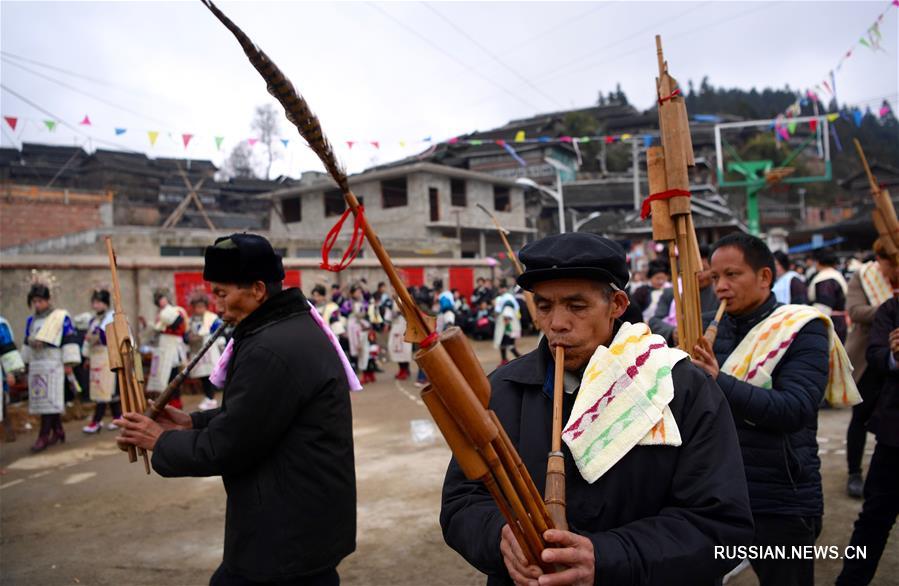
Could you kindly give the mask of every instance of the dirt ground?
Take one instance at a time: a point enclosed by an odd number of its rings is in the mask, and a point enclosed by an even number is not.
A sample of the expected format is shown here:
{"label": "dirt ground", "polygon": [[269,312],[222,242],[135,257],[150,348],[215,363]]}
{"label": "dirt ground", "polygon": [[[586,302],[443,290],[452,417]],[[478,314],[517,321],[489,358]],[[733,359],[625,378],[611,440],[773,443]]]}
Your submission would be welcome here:
{"label": "dirt ground", "polygon": [[[222,558],[225,495],[219,478],[162,479],[157,474],[145,475],[140,464],[129,465],[125,456],[114,447],[114,432],[105,431],[97,436],[86,436],[79,431],[84,422],[74,420],[66,425],[68,442],[32,456],[28,450],[37,432],[23,432],[16,443],[0,445],[0,580],[1,584],[204,585]],[[450,453],[431,422],[412,382],[393,381],[395,365],[389,364],[377,383],[353,395],[358,501],[357,550],[338,568],[345,585],[445,585],[484,584],[484,578],[444,544],[438,523],[441,484]],[[846,546],[861,503],[845,496],[845,430],[849,417],[848,411],[822,411],[819,436],[823,463],[826,516],[818,545]],[[899,573],[899,530],[894,530],[874,584],[896,584]],[[840,568],[840,561],[819,561],[816,570],[818,584],[832,584]],[[497,352],[486,342],[478,342],[475,349],[488,371],[498,363]],[[743,586],[758,584],[752,570],[745,570],[728,583]],[[527,337],[520,348],[531,349],[537,340]],[[870,457],[874,441],[870,436],[866,458]],[[194,406],[200,398],[188,397],[187,406]]]}

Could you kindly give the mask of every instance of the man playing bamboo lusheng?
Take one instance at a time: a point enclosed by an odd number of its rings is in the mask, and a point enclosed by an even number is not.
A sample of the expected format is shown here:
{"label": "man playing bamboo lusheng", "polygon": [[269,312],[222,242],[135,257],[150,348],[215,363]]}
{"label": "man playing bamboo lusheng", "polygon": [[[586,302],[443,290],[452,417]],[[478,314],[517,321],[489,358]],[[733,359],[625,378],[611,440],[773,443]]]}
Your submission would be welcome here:
{"label": "man playing bamboo lusheng", "polygon": [[228,494],[225,527],[224,560],[211,579],[213,585],[272,583],[314,585],[339,584],[336,565],[355,549],[355,515],[356,505],[350,388],[358,389],[358,381],[348,379],[349,366],[335,339],[330,340],[320,319],[299,289],[280,290],[284,272],[281,259],[263,237],[250,234],[237,234],[221,238],[206,249],[204,279],[210,281],[224,320],[237,326],[212,378],[223,390],[221,407],[188,415],[169,406],[157,422],[135,413],[126,413],[120,442],[153,450],[152,466],[161,476],[222,476]]}
{"label": "man playing bamboo lusheng", "polygon": [[684,352],[669,347],[660,336],[652,335],[645,324],[622,324],[618,319],[626,309],[628,269],[625,254],[616,243],[592,234],[572,233],[548,237],[522,248],[520,257],[526,268],[517,283],[533,293],[544,336],[536,350],[491,373],[491,404],[542,494],[551,442],[554,349],[564,347],[564,382],[562,446],[567,476],[567,520],[570,531],[550,530],[543,535],[550,547],[542,552],[544,562],[560,570],[545,576],[537,566],[528,566],[519,544],[483,484],[466,480],[454,458],[445,479],[440,520],[446,542],[488,577],[488,584],[691,584],[713,584],[739,561],[715,559],[715,546],[749,544],[752,534],[751,514],[735,428],[727,403],[714,381],[692,365]]}
{"label": "man playing bamboo lusheng", "polygon": [[[771,291],[775,271],[773,255],[762,240],[740,232],[724,237],[714,245],[710,263],[717,296],[726,303],[726,314],[720,322],[713,352],[702,340],[694,349],[694,361],[714,377],[729,402],[739,434],[755,525],[755,546],[812,546],[820,532],[823,506],[820,466],[816,436],[818,407],[825,395],[832,404],[854,404],[859,401],[851,373],[851,366],[829,318],[816,309],[802,305],[781,305]],[[804,559],[760,559],[750,560],[762,586],[788,584],[801,586],[814,584],[814,558]]]}

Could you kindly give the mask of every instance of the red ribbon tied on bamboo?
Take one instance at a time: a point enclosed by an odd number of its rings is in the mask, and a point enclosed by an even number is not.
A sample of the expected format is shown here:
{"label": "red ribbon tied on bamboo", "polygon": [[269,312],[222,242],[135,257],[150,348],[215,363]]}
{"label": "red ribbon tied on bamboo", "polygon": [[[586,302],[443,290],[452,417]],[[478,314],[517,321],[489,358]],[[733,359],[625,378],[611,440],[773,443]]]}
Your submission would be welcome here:
{"label": "red ribbon tied on bamboo", "polygon": [[658,193],[652,194],[643,201],[641,211],[641,219],[645,220],[650,216],[651,210],[651,202],[670,199],[674,197],[690,197],[691,195],[690,191],[679,189],[671,189]]}
{"label": "red ribbon tied on bamboo", "polygon": [[335,244],[344,223],[347,218],[352,211],[351,208],[347,208],[336,223],[328,233],[322,246],[322,260],[320,268],[333,272],[339,272],[347,268],[356,257],[361,250],[363,245],[365,236],[362,226],[364,215],[364,207],[360,205],[355,218],[353,231],[349,246],[346,249],[340,262],[336,264],[331,264],[329,260],[329,255]]}

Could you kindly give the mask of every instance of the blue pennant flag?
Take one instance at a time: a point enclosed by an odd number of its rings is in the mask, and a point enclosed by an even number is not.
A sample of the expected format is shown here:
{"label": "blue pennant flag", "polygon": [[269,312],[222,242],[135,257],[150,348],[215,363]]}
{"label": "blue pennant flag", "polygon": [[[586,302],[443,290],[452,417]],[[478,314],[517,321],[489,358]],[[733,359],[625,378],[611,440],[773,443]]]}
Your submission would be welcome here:
{"label": "blue pennant flag", "polygon": [[124,128],[115,128],[115,133],[117,136],[120,135],[124,134],[126,131],[126,129]]}
{"label": "blue pennant flag", "polygon": [[281,139],[281,141],[285,148],[287,148],[288,147],[289,139]]}
{"label": "blue pennant flag", "polygon": [[652,136],[652,135],[647,134],[643,136],[643,142],[644,148],[648,148],[651,146],[653,137]]}
{"label": "blue pennant flag", "polygon": [[518,154],[512,146],[503,141],[502,146],[509,154],[512,158],[516,160],[520,166],[525,167],[528,165]]}
{"label": "blue pennant flag", "polygon": [[856,108],[853,112],[853,115],[854,121],[857,127],[860,127],[862,123],[863,115],[863,114],[860,110]]}

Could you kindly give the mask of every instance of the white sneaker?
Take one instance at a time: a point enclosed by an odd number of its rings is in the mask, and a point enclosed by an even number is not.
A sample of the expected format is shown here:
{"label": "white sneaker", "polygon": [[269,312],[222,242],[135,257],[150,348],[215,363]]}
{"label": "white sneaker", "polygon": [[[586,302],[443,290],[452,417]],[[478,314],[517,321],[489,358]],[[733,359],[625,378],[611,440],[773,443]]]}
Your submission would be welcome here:
{"label": "white sneaker", "polygon": [[119,429],[119,426],[114,422],[117,420],[113,420],[113,421],[108,424],[107,423],[106,429],[110,431],[115,431]]}
{"label": "white sneaker", "polygon": [[206,398],[199,404],[199,408],[201,411],[205,411],[217,408],[218,406],[218,401],[215,399],[210,399]]}
{"label": "white sneaker", "polygon": [[95,434],[100,432],[102,428],[101,423],[92,421],[89,425],[83,427],[82,430],[84,433],[91,434]]}

